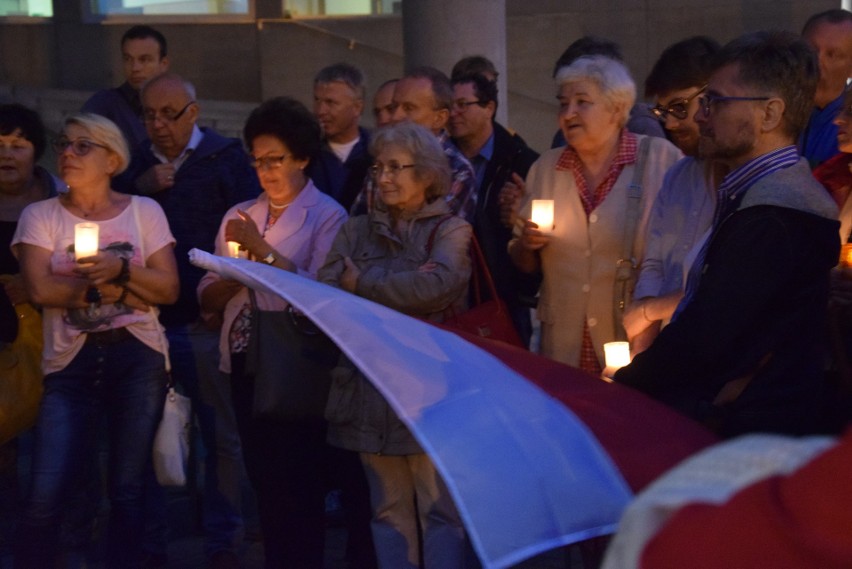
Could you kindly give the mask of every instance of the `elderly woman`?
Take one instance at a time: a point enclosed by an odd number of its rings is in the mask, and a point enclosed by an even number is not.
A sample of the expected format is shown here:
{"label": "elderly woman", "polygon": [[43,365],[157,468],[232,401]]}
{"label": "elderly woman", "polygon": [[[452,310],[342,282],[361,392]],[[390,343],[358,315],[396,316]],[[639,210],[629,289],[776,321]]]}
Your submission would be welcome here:
{"label": "elderly woman", "polygon": [[[379,191],[380,200],[370,215],[351,218],[339,233],[324,266],[319,273],[319,280],[418,318],[440,321],[446,309],[464,307],[470,273],[469,247],[471,226],[450,213],[445,200],[450,181],[448,163],[435,136],[424,128],[407,122],[377,131],[370,150],[376,161],[371,170]],[[376,389],[346,358],[335,371],[326,414],[329,421],[329,442],[335,446],[360,452],[369,484],[373,514],[372,529],[379,566],[386,569],[419,568],[421,556],[427,568],[462,567],[464,550],[464,530],[452,499],[430,460]]]}
{"label": "elderly woman", "polygon": [[[557,74],[560,126],[568,145],[545,152],[531,169],[526,182],[526,194],[520,210],[522,219],[530,217],[532,199],[554,200],[554,228],[540,228],[531,221],[519,222],[509,248],[512,260],[520,270],[530,273],[541,270],[543,276],[538,311],[541,322],[541,354],[599,376],[603,366],[603,344],[617,339],[623,332],[618,303],[630,301],[616,282],[616,270],[620,260],[629,257],[620,265],[643,259],[645,225],[666,170],[678,160],[680,152],[667,140],[628,133],[625,127],[635,96],[635,85],[624,65],[609,58],[594,56],[580,58]],[[634,184],[641,186],[641,195],[628,198],[628,187]]]}
{"label": "elderly woman", "polygon": [[[254,383],[245,373],[247,348],[250,339],[252,310],[248,290],[241,284],[210,272],[203,277],[199,285],[200,303],[205,312],[222,315],[220,371],[230,375],[232,397],[247,471],[257,497],[260,522],[264,537],[265,567],[311,568],[322,566],[324,538],[324,491],[322,471],[325,443],[325,425],[319,418],[287,422],[253,417]],[[319,123],[302,104],[289,98],[280,97],[265,102],[251,113],[244,128],[244,137],[264,191],[256,200],[238,204],[226,213],[217,236],[216,254],[227,255],[229,241],[238,243],[251,259],[314,279],[346,217],[345,211],[333,198],[319,191],[303,170],[320,151],[321,137]],[[256,292],[256,304],[262,310],[285,310],[289,305],[279,296]]]}
{"label": "elderly woman", "polygon": [[[161,208],[152,200],[115,193],[110,187],[111,179],[127,167],[128,147],[115,123],[95,115],[81,114],[67,118],[62,136],[54,143],[60,175],[70,188],[64,195],[32,204],[24,210],[12,242],[31,301],[44,307],[44,394],[35,431],[31,485],[17,539],[16,565],[22,567],[53,567],[60,510],[88,463],[86,459],[95,449],[97,431],[103,416],[108,419],[110,451],[108,493],[111,505],[106,563],[107,567],[139,567],[141,557],[143,472],[150,458],[153,438],[161,416],[166,386],[166,340],[157,319],[156,305],[175,302],[179,284],[172,250],[174,241]],[[100,237],[96,253],[75,255],[75,225],[84,222],[98,224]]]}

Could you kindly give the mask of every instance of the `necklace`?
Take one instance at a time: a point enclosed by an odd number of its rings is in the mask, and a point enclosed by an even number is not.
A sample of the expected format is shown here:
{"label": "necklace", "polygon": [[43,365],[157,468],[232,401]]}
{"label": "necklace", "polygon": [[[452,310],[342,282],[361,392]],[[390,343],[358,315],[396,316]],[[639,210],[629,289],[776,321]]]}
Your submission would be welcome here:
{"label": "necklace", "polygon": [[291,205],[292,201],[286,203],[281,205],[278,205],[274,204],[270,199],[269,204],[269,209],[272,210],[282,210]]}
{"label": "necklace", "polygon": [[80,212],[84,218],[87,218],[91,215],[102,212],[108,209],[112,206],[112,201],[108,199],[104,203],[98,204],[93,207],[87,211],[80,205],[74,202],[72,198],[66,194],[67,204]]}

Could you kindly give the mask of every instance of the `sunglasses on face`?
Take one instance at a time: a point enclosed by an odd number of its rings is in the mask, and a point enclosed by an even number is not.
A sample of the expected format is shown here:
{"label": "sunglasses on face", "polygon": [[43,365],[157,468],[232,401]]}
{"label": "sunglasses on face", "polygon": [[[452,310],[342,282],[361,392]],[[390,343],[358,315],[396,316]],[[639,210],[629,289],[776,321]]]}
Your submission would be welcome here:
{"label": "sunglasses on face", "polygon": [[664,123],[669,114],[680,120],[685,120],[689,114],[689,103],[707,89],[707,84],[693,94],[686,98],[678,99],[671,102],[666,106],[658,105],[650,109],[657,119]]}

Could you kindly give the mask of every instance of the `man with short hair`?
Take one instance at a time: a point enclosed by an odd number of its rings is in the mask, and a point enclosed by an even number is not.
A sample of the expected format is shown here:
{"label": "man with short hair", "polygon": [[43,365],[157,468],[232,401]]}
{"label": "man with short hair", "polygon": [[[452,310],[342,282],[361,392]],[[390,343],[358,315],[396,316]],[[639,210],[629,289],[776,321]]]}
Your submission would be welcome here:
{"label": "man with short hair", "polygon": [[534,295],[537,283],[530,283],[530,277],[520,272],[510,260],[507,247],[513,230],[500,222],[500,188],[515,175],[525,178],[532,164],[538,157],[538,153],[530,149],[521,138],[494,121],[498,103],[496,83],[481,74],[458,75],[453,81],[453,99],[449,130],[455,143],[474,168],[478,196],[472,224],[500,297],[506,301],[515,327],[524,342],[528,344],[532,331],[529,307],[522,302],[522,295]]}
{"label": "man with short hair", "polygon": [[699,109],[698,98],[705,90],[710,75],[712,58],[720,47],[716,41],[701,35],[677,42],[664,50],[645,82],[645,97],[653,98],[657,105],[650,110],[659,118],[670,138],[686,156],[670,169],[657,196],[648,223],[645,253],[634,292],[634,301],[624,313],[624,325],[634,354],[647,348],[673,313],[683,294],[683,269],[685,260],[692,249],[704,236],[714,216],[716,186],[722,176],[721,168],[698,154],[699,128],[693,117]]}
{"label": "man with short hair", "polygon": [[147,138],[147,134],[142,119],[142,108],[139,92],[145,82],[158,75],[168,71],[169,65],[166,40],[162,33],[147,25],[136,25],[127,30],[122,36],[121,45],[125,82],[118,87],[99,91],[92,95],[84,104],[81,111],[102,115],[117,124],[127,140],[132,154],[136,153]]}
{"label": "man with short hair", "polygon": [[802,37],[818,54],[820,75],[813,101],[813,109],[806,127],[799,141],[802,156],[806,157],[813,168],[838,153],[837,144],[837,127],[832,122],[841,109],[847,82],[852,72],[852,12],[841,9],[833,9],[811,16],[802,30]]}
{"label": "man with short hair", "polygon": [[723,437],[758,431],[798,434],[811,432],[818,424],[822,387],[821,340],[828,295],[828,276],[839,255],[837,208],[825,190],[814,180],[806,161],[799,156],[794,142],[807,121],[818,77],[817,59],[805,42],[790,32],[760,32],[744,35],[725,46],[717,55],[713,71],[695,117],[700,129],[699,152],[707,158],[719,161],[731,169],[719,185],[718,206],[709,237],[698,254],[689,275],[685,295],[670,325],[664,328],[651,347],[615,374],[615,381],[637,389],[714,428]]}
{"label": "man with short hair", "polygon": [[188,253],[193,247],[213,253],[215,238],[224,215],[234,205],[257,197],[261,186],[240,140],[222,137],[211,129],[198,127],[199,106],[194,87],[176,74],[157,75],[146,83],[141,92],[144,119],[151,143],[132,162],[136,192],[154,198],[163,208],[176,241],[175,250],[180,281],[180,294],[177,304],[161,308],[160,319],[166,329],[174,377],[193,400],[193,411],[197,414],[203,442],[206,449],[203,503],[203,523],[206,535],[205,551],[214,567],[238,567],[235,549],[241,536],[242,526],[239,504],[242,466],[239,440],[227,381],[222,381],[218,373],[219,332],[201,318],[196,289],[205,271],[189,263]]}
{"label": "man with short hair", "polygon": [[315,77],[313,112],[321,126],[323,135],[323,143],[320,154],[308,166],[308,175],[319,189],[332,197],[348,210],[358,194],[372,160],[368,152],[369,139],[368,132],[359,125],[364,106],[365,90],[363,74],[360,70],[346,63],[340,63],[323,68]]}
{"label": "man with short hair", "polygon": [[376,128],[381,128],[389,124],[391,124],[394,112],[393,95],[398,79],[392,79],[382,84],[377,90],[373,98],[373,112]]}

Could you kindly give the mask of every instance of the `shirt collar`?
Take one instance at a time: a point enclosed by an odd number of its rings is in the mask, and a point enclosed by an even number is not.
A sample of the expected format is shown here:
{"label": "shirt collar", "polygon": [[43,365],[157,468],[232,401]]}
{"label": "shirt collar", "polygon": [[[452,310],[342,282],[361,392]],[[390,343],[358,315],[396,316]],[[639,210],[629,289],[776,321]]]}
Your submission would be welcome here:
{"label": "shirt collar", "polygon": [[[638,140],[635,134],[623,129],[619,135],[618,149],[611,166],[623,165],[635,163],[637,159]],[[570,146],[566,146],[558,160],[556,166],[556,171],[572,171],[576,164],[580,159],[575,150]]]}
{"label": "shirt collar", "polygon": [[197,125],[194,125],[190,139],[186,146],[179,156],[172,160],[170,160],[163,155],[152,143],[151,150],[154,156],[163,163],[172,163],[177,170],[197,148],[205,135]]}

